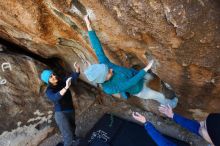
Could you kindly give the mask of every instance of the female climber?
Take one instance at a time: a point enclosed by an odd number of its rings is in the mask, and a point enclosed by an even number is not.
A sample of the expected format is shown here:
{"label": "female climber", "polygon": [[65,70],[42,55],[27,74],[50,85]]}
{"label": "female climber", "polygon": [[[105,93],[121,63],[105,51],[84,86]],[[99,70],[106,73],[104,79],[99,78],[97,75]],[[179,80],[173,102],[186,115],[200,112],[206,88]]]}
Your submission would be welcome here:
{"label": "female climber", "polygon": [[94,64],[89,66],[84,72],[85,75],[90,82],[102,84],[101,85],[105,93],[110,94],[115,94],[119,93],[121,94],[123,98],[127,99],[128,95],[133,95],[143,99],[152,99],[157,101],[162,104],[167,105],[169,104],[172,108],[176,107],[178,100],[177,96],[171,100],[170,99],[166,99],[165,96],[161,93],[151,89],[146,85],[150,82],[149,81],[153,79],[153,76],[149,73],[148,72],[152,66],[154,61],[152,59],[149,63],[145,68],[139,71],[136,70],[132,68],[126,68],[112,63],[106,56],[104,52],[101,44],[94,30],[92,29],[90,21],[88,16],[87,14],[84,18],[85,21],[87,26],[89,39],[92,46],[97,56],[99,63],[100,64]]}

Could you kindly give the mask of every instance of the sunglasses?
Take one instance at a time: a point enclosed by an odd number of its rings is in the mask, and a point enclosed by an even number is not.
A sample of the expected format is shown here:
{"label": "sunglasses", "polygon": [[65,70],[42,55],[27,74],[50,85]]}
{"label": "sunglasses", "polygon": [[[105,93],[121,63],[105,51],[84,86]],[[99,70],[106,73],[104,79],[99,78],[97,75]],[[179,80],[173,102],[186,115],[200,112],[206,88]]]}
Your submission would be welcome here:
{"label": "sunglasses", "polygon": [[50,76],[51,79],[52,77],[53,76],[58,76],[56,74],[52,73]]}

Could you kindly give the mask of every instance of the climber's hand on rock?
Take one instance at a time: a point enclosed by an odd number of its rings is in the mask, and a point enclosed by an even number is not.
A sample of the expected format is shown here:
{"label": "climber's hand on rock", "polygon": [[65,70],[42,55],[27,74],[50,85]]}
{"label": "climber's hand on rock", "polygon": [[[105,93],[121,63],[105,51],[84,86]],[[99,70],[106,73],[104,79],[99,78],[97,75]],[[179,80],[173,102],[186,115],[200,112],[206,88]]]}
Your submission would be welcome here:
{"label": "climber's hand on rock", "polygon": [[147,121],[145,117],[137,112],[133,112],[132,115],[134,119],[142,123],[146,123],[146,121]]}
{"label": "climber's hand on rock", "polygon": [[66,84],[65,89],[68,89],[70,87],[71,83],[71,81],[72,77],[70,77],[66,80]]}
{"label": "climber's hand on rock", "polygon": [[154,62],[154,60],[151,60],[148,65],[144,68],[145,73],[146,72],[150,69],[151,69],[152,66]]}
{"label": "climber's hand on rock", "polygon": [[84,16],[84,19],[86,23],[90,23],[89,19],[89,15],[88,14]]}
{"label": "climber's hand on rock", "polygon": [[74,67],[77,73],[81,72],[80,71],[80,67],[78,63],[76,62],[74,62]]}
{"label": "climber's hand on rock", "polygon": [[159,111],[165,115],[170,118],[173,118],[174,114],[172,108],[171,109],[170,105],[164,106],[166,105],[160,105],[159,110]]}
{"label": "climber's hand on rock", "polygon": [[85,20],[88,31],[92,30],[91,25],[90,18],[89,20],[89,15],[88,14],[84,16],[84,20]]}

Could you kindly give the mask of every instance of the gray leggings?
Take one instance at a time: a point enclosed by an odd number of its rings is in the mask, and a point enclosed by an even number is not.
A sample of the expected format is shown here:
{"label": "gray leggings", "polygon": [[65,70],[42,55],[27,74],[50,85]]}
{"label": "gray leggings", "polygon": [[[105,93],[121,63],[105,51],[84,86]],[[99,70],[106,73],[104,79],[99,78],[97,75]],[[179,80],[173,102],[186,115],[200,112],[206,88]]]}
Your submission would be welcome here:
{"label": "gray leggings", "polygon": [[175,108],[177,104],[178,100],[179,99],[175,97],[175,98],[171,100],[166,98],[165,97],[162,93],[156,91],[151,89],[148,87],[147,86],[149,82],[153,79],[152,75],[149,73],[147,73],[144,78],[145,78],[143,89],[137,94],[133,95],[143,99],[152,99],[158,101],[160,104],[167,105],[169,104],[172,108]]}

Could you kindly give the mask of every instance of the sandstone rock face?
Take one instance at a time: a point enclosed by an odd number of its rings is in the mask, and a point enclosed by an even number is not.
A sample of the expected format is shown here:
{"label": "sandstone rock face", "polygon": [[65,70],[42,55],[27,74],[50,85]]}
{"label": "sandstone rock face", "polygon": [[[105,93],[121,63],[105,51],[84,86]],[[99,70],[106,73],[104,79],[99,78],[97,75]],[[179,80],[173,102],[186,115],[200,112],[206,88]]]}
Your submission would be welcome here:
{"label": "sandstone rock face", "polygon": [[[0,37],[25,47],[32,52],[46,58],[59,57],[70,66],[66,70],[73,70],[73,62],[78,61],[82,66],[86,59],[92,63],[96,62],[96,57],[90,46],[86,32],[85,24],[83,21],[83,15],[88,13],[106,52],[107,56],[115,63],[128,67],[135,66],[144,67],[149,59],[154,59],[156,63],[153,70],[161,79],[171,85],[180,98],[178,110],[186,114],[190,114],[197,118],[203,117],[209,112],[220,111],[220,99],[219,95],[220,91],[220,64],[220,16],[220,5],[219,1],[209,0],[197,0],[199,1],[185,0],[176,1],[172,0],[138,0],[129,0],[125,1],[119,0],[82,0],[78,1],[62,0],[39,0],[35,1],[13,0],[9,0],[0,2]],[[86,80],[82,74],[81,79]]]}
{"label": "sandstone rock face", "polygon": [[0,63],[1,67],[0,72],[0,117],[1,122],[0,127],[0,145],[30,145],[36,145],[42,141],[53,129],[51,126],[53,110],[51,105],[41,93],[41,87],[42,83],[39,78],[39,73],[47,66],[37,61],[24,55],[12,54],[5,54],[5,52],[0,52]]}

